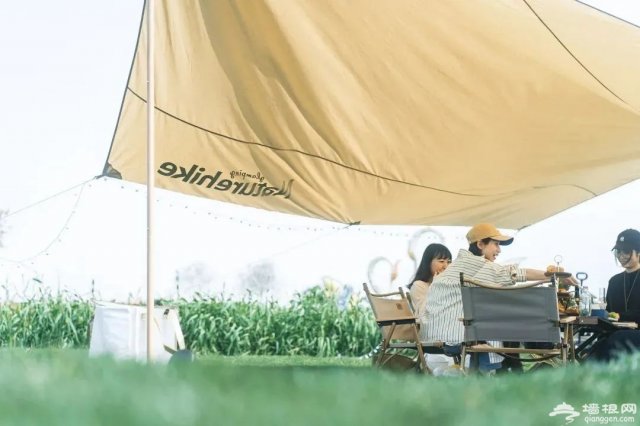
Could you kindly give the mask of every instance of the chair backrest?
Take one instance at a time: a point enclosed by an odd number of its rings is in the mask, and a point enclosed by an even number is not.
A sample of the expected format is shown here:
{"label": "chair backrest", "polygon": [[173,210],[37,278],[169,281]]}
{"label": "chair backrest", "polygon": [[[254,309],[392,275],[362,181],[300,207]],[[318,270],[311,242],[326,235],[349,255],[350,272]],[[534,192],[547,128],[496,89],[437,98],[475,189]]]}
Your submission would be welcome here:
{"label": "chair backrest", "polygon": [[561,342],[556,290],[552,287],[536,287],[524,288],[513,291],[508,291],[478,287],[461,287],[465,328],[464,338],[466,342],[481,341],[498,341],[543,342],[557,343]]}
{"label": "chair backrest", "polygon": [[413,331],[410,327],[414,327],[416,323],[416,318],[409,301],[403,289],[399,288],[397,292],[382,294],[375,294],[370,292],[365,282],[363,286],[365,293],[370,304],[376,321],[385,337],[388,333],[389,328],[393,323],[397,324],[391,339],[402,340],[415,340],[415,335]]}

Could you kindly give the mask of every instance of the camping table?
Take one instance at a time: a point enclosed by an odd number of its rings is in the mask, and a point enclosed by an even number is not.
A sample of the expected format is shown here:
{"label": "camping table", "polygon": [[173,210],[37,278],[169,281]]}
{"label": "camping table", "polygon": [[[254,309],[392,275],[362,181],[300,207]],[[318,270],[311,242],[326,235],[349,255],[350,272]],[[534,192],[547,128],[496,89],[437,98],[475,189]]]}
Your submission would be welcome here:
{"label": "camping table", "polygon": [[[637,328],[637,323],[621,322],[614,322],[600,317],[590,316],[580,316],[568,322],[565,327],[565,340],[569,346],[569,351],[571,355],[571,360],[580,362],[586,359],[591,352],[595,343],[602,339],[607,337],[612,333],[621,329],[633,329]],[[580,342],[576,345],[574,336],[582,332],[592,334],[584,342]]]}

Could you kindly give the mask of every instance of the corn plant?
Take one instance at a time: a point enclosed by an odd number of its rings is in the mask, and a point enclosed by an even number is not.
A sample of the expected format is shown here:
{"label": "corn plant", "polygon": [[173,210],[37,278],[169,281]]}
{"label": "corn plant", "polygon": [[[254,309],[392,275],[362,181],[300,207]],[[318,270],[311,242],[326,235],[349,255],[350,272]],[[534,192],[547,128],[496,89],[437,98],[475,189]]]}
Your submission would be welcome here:
{"label": "corn plant", "polygon": [[296,296],[287,306],[281,306],[274,302],[261,303],[253,300],[232,301],[219,298],[200,297],[192,301],[179,303],[181,322],[186,341],[195,351],[232,355],[246,354],[265,355],[357,356],[369,353],[379,340],[379,333],[369,308],[356,301],[340,310],[335,295],[318,286]]}
{"label": "corn plant", "polygon": [[93,313],[93,308],[91,302],[71,297],[64,293],[53,295],[46,293],[40,293],[39,295],[21,303],[7,303],[0,305],[0,345],[5,346],[34,347],[88,347],[88,329]]}
{"label": "corn plant", "polygon": [[[318,286],[296,295],[288,305],[281,305],[273,301],[263,302],[247,298],[237,301],[219,297],[198,296],[193,300],[167,300],[159,302],[179,307],[181,323],[187,347],[199,353],[211,353],[227,355],[251,354],[257,355],[359,356],[369,353],[379,341],[379,333],[369,308],[353,297],[345,303],[340,303],[337,293]],[[93,316],[93,303],[65,293],[58,294],[43,293],[22,303],[7,303],[0,305],[0,345],[12,347],[73,347],[80,348],[88,346],[90,322]]]}

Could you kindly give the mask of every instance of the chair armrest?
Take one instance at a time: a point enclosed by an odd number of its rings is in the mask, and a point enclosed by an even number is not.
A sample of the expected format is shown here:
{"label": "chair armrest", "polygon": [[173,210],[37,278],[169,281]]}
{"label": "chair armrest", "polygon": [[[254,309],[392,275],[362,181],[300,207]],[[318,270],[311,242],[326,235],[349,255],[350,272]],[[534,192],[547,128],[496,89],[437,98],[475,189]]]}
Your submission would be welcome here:
{"label": "chair armrest", "polygon": [[501,290],[517,290],[526,288],[539,286],[550,282],[550,280],[544,280],[529,282],[523,284],[519,284],[506,286],[502,286],[470,278],[464,278],[464,283],[468,284],[472,284],[481,287],[490,289]]}

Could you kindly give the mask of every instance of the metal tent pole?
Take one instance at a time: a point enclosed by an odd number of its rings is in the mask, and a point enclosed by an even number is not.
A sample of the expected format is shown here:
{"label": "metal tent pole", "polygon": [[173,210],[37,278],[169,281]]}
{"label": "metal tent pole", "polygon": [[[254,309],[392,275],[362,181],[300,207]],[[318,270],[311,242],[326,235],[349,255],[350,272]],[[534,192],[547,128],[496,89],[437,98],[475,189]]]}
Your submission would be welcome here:
{"label": "metal tent pole", "polygon": [[155,279],[154,268],[154,236],[153,232],[154,218],[155,180],[155,121],[154,117],[155,101],[154,72],[154,18],[155,0],[146,0],[147,11],[147,319],[146,324],[147,358],[147,362],[151,362],[153,358],[153,342],[152,327],[154,320],[154,283]]}

